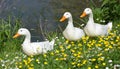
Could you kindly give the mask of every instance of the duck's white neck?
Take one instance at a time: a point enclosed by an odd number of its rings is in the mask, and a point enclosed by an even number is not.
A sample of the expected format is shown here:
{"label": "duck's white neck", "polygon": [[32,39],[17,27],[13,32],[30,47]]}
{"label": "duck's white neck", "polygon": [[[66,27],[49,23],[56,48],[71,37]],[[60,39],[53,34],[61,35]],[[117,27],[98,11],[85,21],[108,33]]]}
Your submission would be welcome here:
{"label": "duck's white neck", "polygon": [[68,18],[68,26],[66,27],[73,27],[73,21],[72,16]]}
{"label": "duck's white neck", "polygon": [[25,39],[23,43],[24,44],[29,44],[31,41],[31,37],[30,33],[29,33],[25,35]]}
{"label": "duck's white neck", "polygon": [[88,23],[94,23],[93,14],[92,12],[90,15],[89,13],[89,19]]}

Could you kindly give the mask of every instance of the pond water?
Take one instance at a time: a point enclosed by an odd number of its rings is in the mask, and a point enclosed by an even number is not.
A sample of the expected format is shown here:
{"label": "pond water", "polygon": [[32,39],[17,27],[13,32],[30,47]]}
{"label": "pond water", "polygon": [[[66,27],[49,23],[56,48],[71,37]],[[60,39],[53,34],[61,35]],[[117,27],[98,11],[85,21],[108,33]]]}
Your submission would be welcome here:
{"label": "pond water", "polygon": [[68,11],[72,13],[74,21],[77,21],[75,22],[81,23],[79,19],[79,17],[82,12],[84,8],[89,7],[90,7],[91,4],[97,7],[99,7],[101,2],[101,0],[0,0],[0,18],[4,18],[4,19],[8,17],[9,16],[11,16],[12,19],[19,18],[22,22],[23,27],[28,28],[30,31],[32,35],[32,41],[36,41],[37,40],[41,41],[45,39],[41,33],[41,28],[43,32],[48,31],[54,31],[59,28],[58,26],[62,27],[62,31],[64,29],[67,23],[60,23],[59,20],[65,11]]}

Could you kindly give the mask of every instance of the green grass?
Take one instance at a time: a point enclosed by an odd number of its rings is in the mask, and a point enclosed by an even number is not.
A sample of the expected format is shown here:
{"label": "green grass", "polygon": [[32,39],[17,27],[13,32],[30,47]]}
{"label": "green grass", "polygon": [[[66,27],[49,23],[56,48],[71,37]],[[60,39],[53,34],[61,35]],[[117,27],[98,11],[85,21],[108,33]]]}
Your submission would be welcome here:
{"label": "green grass", "polygon": [[[48,38],[51,39],[56,37],[55,43],[54,50],[50,51],[45,54],[42,54],[34,56],[28,56],[23,53],[21,45],[23,40],[23,38],[19,38],[15,39],[12,38],[13,34],[15,34],[20,26],[19,27],[17,21],[16,24],[13,28],[10,23],[6,24],[4,23],[5,21],[2,22],[3,25],[0,26],[2,32],[0,32],[0,35],[7,35],[3,37],[5,38],[0,37],[1,38],[0,51],[0,69],[105,69],[107,66],[109,69],[113,69],[114,65],[120,65],[120,30],[119,32],[120,26],[120,22],[116,21],[114,22],[113,29],[109,35],[110,36],[104,36],[92,38],[87,36],[78,41],[69,41],[64,38],[62,34],[56,35],[59,34],[54,32],[51,34],[49,34]],[[5,26],[9,24],[9,26],[5,27]],[[8,33],[10,34],[7,34]]]}

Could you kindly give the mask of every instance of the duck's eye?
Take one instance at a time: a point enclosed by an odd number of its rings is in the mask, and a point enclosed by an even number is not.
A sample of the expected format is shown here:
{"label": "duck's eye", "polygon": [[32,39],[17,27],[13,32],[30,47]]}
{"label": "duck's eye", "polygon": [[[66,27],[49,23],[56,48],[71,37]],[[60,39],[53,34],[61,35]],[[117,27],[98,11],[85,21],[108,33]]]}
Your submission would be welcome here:
{"label": "duck's eye", "polygon": [[66,15],[68,15],[67,13]]}
{"label": "duck's eye", "polygon": [[86,10],[89,11],[89,9]]}
{"label": "duck's eye", "polygon": [[22,30],[19,31],[22,32]]}

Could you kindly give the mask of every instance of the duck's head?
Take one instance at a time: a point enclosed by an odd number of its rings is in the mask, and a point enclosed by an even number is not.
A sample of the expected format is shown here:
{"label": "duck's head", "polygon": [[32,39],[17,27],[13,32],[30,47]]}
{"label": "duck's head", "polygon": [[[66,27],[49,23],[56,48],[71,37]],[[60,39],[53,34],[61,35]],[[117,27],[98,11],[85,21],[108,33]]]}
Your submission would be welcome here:
{"label": "duck's head", "polygon": [[29,35],[29,31],[25,28],[20,28],[17,33],[12,37],[15,38],[16,38],[20,36],[21,35],[26,35],[24,36]]}
{"label": "duck's head", "polygon": [[87,15],[91,14],[92,12],[93,11],[89,8],[86,8],[83,12],[81,16],[80,17],[82,18],[86,16]]}
{"label": "duck's head", "polygon": [[69,12],[65,12],[61,19],[60,18],[60,22],[62,22],[71,17],[71,13]]}

